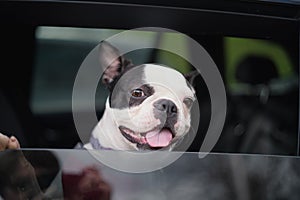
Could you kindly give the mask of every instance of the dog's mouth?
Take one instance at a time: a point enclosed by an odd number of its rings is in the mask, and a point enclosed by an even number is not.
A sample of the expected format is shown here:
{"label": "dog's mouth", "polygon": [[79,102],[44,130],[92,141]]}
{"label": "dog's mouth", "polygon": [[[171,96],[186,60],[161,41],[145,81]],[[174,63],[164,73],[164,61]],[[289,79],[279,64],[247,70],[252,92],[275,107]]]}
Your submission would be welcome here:
{"label": "dog's mouth", "polygon": [[138,144],[140,146],[148,146],[153,149],[157,149],[161,148],[166,147],[170,144],[175,135],[174,131],[170,130],[172,129],[167,127],[160,128],[156,128],[150,131],[142,133],[135,132],[123,126],[120,126],[119,128],[123,136],[130,142]]}

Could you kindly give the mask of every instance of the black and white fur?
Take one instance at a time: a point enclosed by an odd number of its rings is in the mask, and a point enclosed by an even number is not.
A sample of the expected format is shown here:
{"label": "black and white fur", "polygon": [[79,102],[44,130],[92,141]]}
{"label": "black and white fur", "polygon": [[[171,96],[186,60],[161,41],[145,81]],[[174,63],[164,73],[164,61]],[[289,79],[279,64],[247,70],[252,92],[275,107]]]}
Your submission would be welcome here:
{"label": "black and white fur", "polygon": [[123,57],[115,47],[104,41],[99,44],[99,57],[100,65],[104,71],[102,78],[102,82],[110,90],[110,94],[107,99],[103,116],[92,132],[90,143],[83,145],[88,149],[96,149],[101,148],[119,150],[130,150],[159,149],[163,148],[172,149],[178,140],[188,133],[191,125],[191,117],[190,110],[192,105],[195,100],[195,91],[184,75],[174,69],[164,66],[156,64],[145,64],[134,66],[130,61]]}

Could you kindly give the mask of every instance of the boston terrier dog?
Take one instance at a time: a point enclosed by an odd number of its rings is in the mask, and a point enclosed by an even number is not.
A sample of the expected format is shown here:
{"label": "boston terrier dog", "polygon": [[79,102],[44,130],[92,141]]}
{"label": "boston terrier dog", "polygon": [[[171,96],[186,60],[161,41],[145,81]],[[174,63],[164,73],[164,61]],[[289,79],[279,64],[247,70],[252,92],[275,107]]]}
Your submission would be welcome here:
{"label": "boston terrier dog", "polygon": [[175,145],[188,133],[191,126],[191,107],[196,98],[195,91],[190,82],[195,76],[195,73],[191,73],[186,77],[175,69],[165,66],[157,64],[149,64],[135,65],[119,53],[119,50],[107,42],[103,41],[99,44],[99,58],[100,64],[104,72],[102,76],[102,83],[109,89],[110,94],[106,102],[104,114],[92,132],[89,143],[85,144],[83,148],[90,149],[136,150],[152,150],[163,149],[172,150]]}
{"label": "boston terrier dog", "polygon": [[[185,76],[176,70],[172,68],[158,64],[149,64],[135,65],[130,61],[120,54],[119,50],[107,42],[103,41],[99,45],[99,57],[100,65],[103,71],[101,79],[103,84],[109,89],[110,93],[106,101],[104,114],[92,132],[89,143],[82,145],[85,149],[101,149],[124,150],[155,150],[159,149],[168,150],[172,150],[183,138],[189,131],[191,127],[191,108],[196,98],[195,91],[191,83],[198,74],[195,71]],[[11,149],[15,149],[21,147],[15,137],[8,138],[0,133],[0,150]]]}

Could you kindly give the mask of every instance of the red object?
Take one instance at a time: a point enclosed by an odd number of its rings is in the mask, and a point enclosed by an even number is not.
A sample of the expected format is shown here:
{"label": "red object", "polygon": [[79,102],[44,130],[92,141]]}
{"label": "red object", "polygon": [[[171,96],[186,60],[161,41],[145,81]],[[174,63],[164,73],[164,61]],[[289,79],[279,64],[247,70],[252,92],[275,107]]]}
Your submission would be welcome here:
{"label": "red object", "polygon": [[110,187],[102,178],[96,168],[85,168],[82,172],[78,174],[64,173],[62,175],[62,180],[64,195],[64,199],[71,200],[97,200],[109,200],[110,198]]}

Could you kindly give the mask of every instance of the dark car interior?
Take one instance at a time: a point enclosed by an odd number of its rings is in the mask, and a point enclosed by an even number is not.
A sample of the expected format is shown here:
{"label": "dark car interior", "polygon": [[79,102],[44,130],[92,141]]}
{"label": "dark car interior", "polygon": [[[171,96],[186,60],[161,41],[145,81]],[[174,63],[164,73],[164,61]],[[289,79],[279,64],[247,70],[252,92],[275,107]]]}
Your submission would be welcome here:
{"label": "dark car interior", "polygon": [[[183,1],[151,0],[147,1],[127,0],[54,1],[50,0],[27,0],[23,1],[0,1],[0,37],[2,50],[0,56],[2,64],[0,68],[0,132],[8,136],[15,135],[21,144],[21,151],[0,152],[0,200],[6,196],[4,185],[25,194],[26,184],[21,181],[22,188],[9,186],[11,174],[22,172],[24,160],[32,165],[35,171],[37,192],[49,189],[59,172],[63,179],[59,189],[65,192],[64,197],[71,196],[79,191],[74,183],[78,183],[87,163],[97,166],[113,189],[114,199],[169,199],[299,199],[300,174],[299,169],[299,63],[300,3],[296,0],[243,0],[235,1],[221,0]],[[220,120],[212,121],[211,116],[221,117],[220,112],[212,109],[213,101],[206,79],[202,75],[195,78],[194,84],[199,108],[200,120],[192,123],[199,125],[195,136],[184,155],[170,166],[153,171],[138,174],[124,173],[100,164],[88,152],[74,149],[78,144],[87,142],[96,123],[90,122],[86,124],[86,134],[80,135],[75,124],[73,103],[74,85],[79,70],[88,55],[100,42],[128,30],[132,32],[128,40],[120,41],[120,46],[129,47],[143,41],[157,44],[160,48],[178,41],[188,57],[197,54],[183,36],[190,37],[203,47],[217,67],[226,91],[226,117],[224,123]],[[171,52],[153,48],[143,48],[125,54],[136,64],[149,63],[159,63],[175,68],[183,73],[191,73],[196,68],[188,60]],[[221,134],[209,155],[203,159],[199,151],[204,143],[210,127],[222,127]],[[94,97],[97,120],[101,118],[108,93],[107,89],[99,83]],[[90,75],[82,78],[81,94],[79,98],[80,112],[83,118],[89,112],[87,104],[88,100],[87,94]],[[137,31],[131,30],[142,27],[159,27],[177,31],[176,33],[169,31]],[[93,191],[87,199],[96,194],[98,200],[100,194]],[[94,178],[97,170],[89,169]]]}
{"label": "dark car interior", "polygon": [[[215,5],[213,1],[188,1],[184,2],[150,1],[143,3],[131,1],[92,1],[88,2],[50,1],[2,1],[0,5],[1,42],[2,50],[1,57],[2,63],[0,85],[0,131],[8,135],[17,135],[23,148],[73,148],[80,140],[76,131],[72,115],[72,89],[78,68],[86,56],[100,41],[93,41],[88,38],[72,38],[72,33],[78,32],[87,33],[97,30],[105,36],[105,32],[113,33],[138,27],[152,26],[170,28],[188,35],[204,47],[218,67],[223,79],[226,90],[227,102],[227,113],[223,131],[213,151],[224,153],[253,153],[277,155],[298,155],[299,87],[299,7],[297,3],[291,4],[280,2],[256,1],[219,2]],[[196,81],[197,97],[199,101],[201,119],[196,137],[188,150],[192,152],[198,152],[207,131],[211,113],[211,100],[205,83],[200,75]],[[170,53],[152,49],[131,53],[132,59],[138,62],[155,62],[162,61],[161,57],[172,58]],[[104,109],[104,100],[108,92],[100,86],[97,95],[97,110],[99,119]],[[164,40],[155,36],[154,40],[163,44]],[[77,30],[64,31],[66,27]],[[190,66],[186,65],[188,71]]]}

